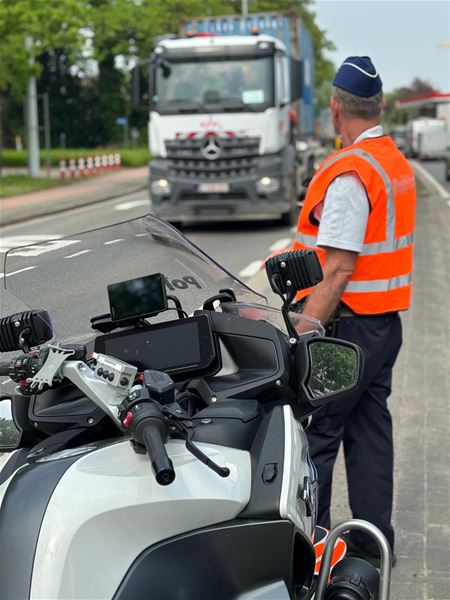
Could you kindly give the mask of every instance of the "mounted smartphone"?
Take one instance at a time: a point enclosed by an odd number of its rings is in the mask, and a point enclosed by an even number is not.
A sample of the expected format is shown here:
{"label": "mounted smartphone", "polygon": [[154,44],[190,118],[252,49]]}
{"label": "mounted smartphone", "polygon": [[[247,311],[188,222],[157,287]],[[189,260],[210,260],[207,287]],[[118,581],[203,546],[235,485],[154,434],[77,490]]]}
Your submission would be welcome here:
{"label": "mounted smartphone", "polygon": [[133,319],[144,318],[167,310],[167,297],[164,276],[159,273],[146,276],[108,285],[108,292],[111,316],[112,320],[117,321],[123,321]]}

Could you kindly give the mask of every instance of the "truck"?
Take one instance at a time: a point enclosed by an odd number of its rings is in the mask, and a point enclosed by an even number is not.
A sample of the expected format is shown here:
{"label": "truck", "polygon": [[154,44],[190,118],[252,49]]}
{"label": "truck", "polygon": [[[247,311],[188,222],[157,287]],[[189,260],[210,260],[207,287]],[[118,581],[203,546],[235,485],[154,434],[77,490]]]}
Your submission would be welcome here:
{"label": "truck", "polygon": [[[149,144],[151,155],[149,184],[153,213],[175,224],[192,221],[277,219],[284,225],[296,223],[299,201],[304,191],[304,182],[312,176],[314,168],[314,60],[312,38],[303,21],[294,14],[264,13],[246,16],[204,17],[181,22],[178,35],[161,36],[155,43],[149,63]],[[140,96],[139,77],[134,70],[134,99]]]}
{"label": "truck", "polygon": [[409,156],[416,157],[422,160],[429,159],[446,160],[449,143],[449,133],[446,122],[441,119],[422,117],[408,122],[407,127],[407,143]]}

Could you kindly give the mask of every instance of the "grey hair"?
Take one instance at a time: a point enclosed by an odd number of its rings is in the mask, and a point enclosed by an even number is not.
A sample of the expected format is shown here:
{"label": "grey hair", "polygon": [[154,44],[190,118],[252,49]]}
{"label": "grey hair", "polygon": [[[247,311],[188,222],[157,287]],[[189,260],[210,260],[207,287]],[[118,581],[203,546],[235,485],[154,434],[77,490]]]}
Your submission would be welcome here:
{"label": "grey hair", "polygon": [[332,96],[338,103],[344,116],[354,118],[358,118],[366,120],[372,120],[380,117],[382,109],[382,92],[370,97],[362,97],[352,94],[333,85]]}

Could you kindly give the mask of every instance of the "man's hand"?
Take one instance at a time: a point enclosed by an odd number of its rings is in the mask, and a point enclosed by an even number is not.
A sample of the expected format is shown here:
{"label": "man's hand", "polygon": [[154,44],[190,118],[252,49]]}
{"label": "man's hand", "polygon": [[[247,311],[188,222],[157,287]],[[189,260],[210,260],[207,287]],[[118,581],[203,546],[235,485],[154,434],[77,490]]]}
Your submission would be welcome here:
{"label": "man's hand", "polygon": [[354,270],[358,254],[359,253],[328,247],[326,249],[326,259],[323,268],[324,278],[322,282],[315,286],[306,301],[302,314],[320,320],[322,324],[326,324],[334,314],[343,293]]}

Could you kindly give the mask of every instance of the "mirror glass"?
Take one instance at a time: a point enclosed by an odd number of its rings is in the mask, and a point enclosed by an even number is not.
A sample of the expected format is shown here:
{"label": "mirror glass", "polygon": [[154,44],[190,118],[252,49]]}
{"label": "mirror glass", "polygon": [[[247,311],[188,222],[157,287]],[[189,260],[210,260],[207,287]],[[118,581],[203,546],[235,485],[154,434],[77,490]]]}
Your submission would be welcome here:
{"label": "mirror glass", "polygon": [[310,365],[310,373],[309,378],[306,384],[313,397],[317,398],[340,392],[353,387],[357,384],[359,373],[359,363],[357,351],[354,348],[337,343],[321,340],[311,340],[309,344]]}
{"label": "mirror glass", "polygon": [[12,416],[12,406],[11,399],[5,399],[0,402],[0,450],[5,449],[15,448],[19,443],[21,435],[14,422]]}

